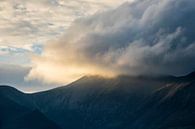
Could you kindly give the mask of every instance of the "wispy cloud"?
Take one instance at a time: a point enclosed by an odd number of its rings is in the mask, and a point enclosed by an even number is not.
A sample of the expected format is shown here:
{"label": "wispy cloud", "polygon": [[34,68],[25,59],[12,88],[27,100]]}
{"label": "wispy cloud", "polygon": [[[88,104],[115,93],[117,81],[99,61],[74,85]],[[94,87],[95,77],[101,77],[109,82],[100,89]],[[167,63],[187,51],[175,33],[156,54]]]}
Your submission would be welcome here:
{"label": "wispy cloud", "polygon": [[13,64],[17,65],[26,66],[26,65],[31,66],[31,60],[30,56],[33,54],[37,54],[38,55],[42,53],[43,45],[41,44],[28,44],[21,47],[7,46],[7,45],[5,46],[1,45],[0,48],[0,63],[7,64],[7,63],[9,64]]}
{"label": "wispy cloud", "polygon": [[[114,1],[105,1],[107,2],[101,1],[95,2],[92,0],[33,0],[16,0],[18,1],[12,0],[1,0],[0,3],[0,48],[6,47],[6,50],[1,48],[0,52],[1,56],[0,61],[5,63],[11,59],[16,57],[20,58],[17,60],[24,60],[16,62],[23,62],[28,60],[30,66],[29,55],[33,52],[37,53],[41,53],[41,49],[33,47],[36,51],[29,50],[33,46],[37,44],[44,45],[47,41],[52,40],[56,38],[65,33],[67,28],[69,27],[73,20],[82,17],[90,15],[98,11],[110,8],[115,6],[121,2]],[[13,53],[18,54],[17,51],[20,51],[20,57],[19,57]]]}
{"label": "wispy cloud", "polygon": [[35,42],[39,42],[44,43],[48,40],[53,39],[58,36],[65,32],[68,26],[70,26],[71,22],[75,19],[93,14],[95,12],[113,7],[121,2],[114,1],[101,1],[95,2],[92,0],[35,0],[28,0],[30,1],[23,0],[19,0],[15,1],[11,0],[4,0],[0,2],[0,34],[1,36],[0,45],[7,45],[21,47],[25,44],[31,44]]}

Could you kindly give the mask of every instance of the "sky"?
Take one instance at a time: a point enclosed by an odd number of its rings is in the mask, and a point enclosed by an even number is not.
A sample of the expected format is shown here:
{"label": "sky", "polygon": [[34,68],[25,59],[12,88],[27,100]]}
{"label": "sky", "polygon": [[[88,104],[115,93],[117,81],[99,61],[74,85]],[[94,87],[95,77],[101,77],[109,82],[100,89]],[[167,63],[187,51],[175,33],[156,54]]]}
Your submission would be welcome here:
{"label": "sky", "polygon": [[97,0],[99,1],[91,0],[0,0],[0,84],[11,85],[26,92],[31,92],[49,89],[58,86],[67,84],[85,75],[99,75],[107,77],[111,77],[123,74],[132,75],[132,76],[153,74],[158,75],[173,75],[178,76],[187,74],[195,70],[195,28],[195,0],[189,0],[120,0]]}
{"label": "sky", "polygon": [[30,71],[33,65],[31,58],[32,55],[42,55],[44,45],[53,40],[57,39],[61,36],[67,32],[67,30],[71,25],[74,20],[92,15],[96,13],[105,11],[110,9],[115,8],[121,4],[126,1],[110,0],[105,1],[103,0],[94,1],[96,0],[0,0],[0,85],[10,85],[20,89],[28,92],[40,90],[43,90],[57,86],[60,84],[66,84],[70,81],[64,83],[52,82],[47,83],[37,80],[32,80],[26,79],[26,77]]}

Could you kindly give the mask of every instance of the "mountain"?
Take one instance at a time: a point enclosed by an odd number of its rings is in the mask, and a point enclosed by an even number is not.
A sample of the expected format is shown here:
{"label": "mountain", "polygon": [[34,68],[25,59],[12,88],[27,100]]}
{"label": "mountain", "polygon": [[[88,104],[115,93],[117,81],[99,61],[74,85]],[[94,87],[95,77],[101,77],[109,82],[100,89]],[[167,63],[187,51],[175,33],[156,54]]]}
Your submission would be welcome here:
{"label": "mountain", "polygon": [[[0,89],[0,129],[60,129],[55,123],[50,120],[43,114],[39,111],[34,108],[32,103],[30,105],[31,100],[28,95],[24,94],[13,88],[5,86],[1,86]],[[31,105],[32,107],[29,106]]]}
{"label": "mountain", "polygon": [[[45,114],[50,118],[57,123],[62,127],[71,129],[84,128],[90,128],[87,125],[91,128],[113,128],[113,126],[117,127],[128,123],[129,117],[131,118],[134,114],[134,111],[143,103],[145,98],[155,90],[165,85],[168,79],[154,78],[142,78],[144,77],[137,78],[125,76],[121,76],[117,78],[111,79],[107,79],[100,77],[95,76],[93,77],[84,77],[73,83],[65,87],[58,88],[48,91],[35,94],[33,96],[37,103],[37,107]],[[113,124],[117,124],[119,125],[111,125]],[[44,104],[47,103],[47,105]]]}
{"label": "mountain", "polygon": [[[7,104],[9,108],[6,108],[8,112],[4,112],[5,116],[1,121],[3,121],[12,116],[12,112],[17,112],[27,114],[27,117],[17,119],[23,121],[22,123],[26,123],[26,118],[33,119],[28,121],[39,122],[32,118],[40,118],[41,120],[45,120],[52,125],[56,125],[63,129],[138,129],[195,129],[195,123],[195,72],[188,75],[180,77],[168,76],[160,76],[156,77],[144,76],[133,77],[129,76],[119,76],[115,78],[105,78],[98,76],[86,76],[66,86],[64,86],[47,91],[31,94],[25,94],[20,92],[15,89],[9,89],[9,87],[4,87],[0,88],[0,96],[4,103],[0,104],[0,108],[4,107]],[[20,116],[18,113],[14,116]],[[13,102],[15,104],[8,104]],[[36,112],[37,113],[41,116],[36,115]],[[29,109],[32,111],[29,113]],[[5,98],[10,100],[5,100]],[[17,107],[19,108],[12,108]]]}
{"label": "mountain", "polygon": [[192,74],[190,76],[186,77],[182,77],[176,82],[168,84],[161,88],[157,90],[145,100],[145,102],[140,109],[135,112],[138,116],[131,126],[132,128],[141,129],[145,128],[146,124],[148,127],[145,129],[191,129],[195,128],[195,77],[193,74],[193,78],[190,78]]}

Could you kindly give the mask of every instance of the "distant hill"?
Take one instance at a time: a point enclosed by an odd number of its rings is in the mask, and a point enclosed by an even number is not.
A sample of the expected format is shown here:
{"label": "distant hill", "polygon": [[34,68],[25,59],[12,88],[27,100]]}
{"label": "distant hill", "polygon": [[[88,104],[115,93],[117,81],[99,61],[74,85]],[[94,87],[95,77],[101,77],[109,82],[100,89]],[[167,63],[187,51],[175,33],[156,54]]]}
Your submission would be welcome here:
{"label": "distant hill", "polygon": [[[4,103],[0,104],[1,113],[0,118],[1,125],[8,125],[6,121],[7,121],[17,129],[22,129],[17,126],[23,123],[24,125],[29,122],[33,124],[28,124],[29,129],[34,128],[35,125],[40,125],[41,129],[46,127],[49,129],[55,128],[70,129],[195,129],[195,72],[188,75],[180,77],[166,76],[160,76],[156,77],[144,76],[135,77],[125,76],[119,76],[115,78],[108,79],[98,76],[86,76],[68,85],[53,89],[48,91],[31,94],[25,94],[20,92],[15,89],[8,87],[0,87],[0,101]],[[17,120],[11,121],[12,116],[16,116]],[[39,122],[43,124],[34,124]],[[39,129],[39,127],[35,128]]]}

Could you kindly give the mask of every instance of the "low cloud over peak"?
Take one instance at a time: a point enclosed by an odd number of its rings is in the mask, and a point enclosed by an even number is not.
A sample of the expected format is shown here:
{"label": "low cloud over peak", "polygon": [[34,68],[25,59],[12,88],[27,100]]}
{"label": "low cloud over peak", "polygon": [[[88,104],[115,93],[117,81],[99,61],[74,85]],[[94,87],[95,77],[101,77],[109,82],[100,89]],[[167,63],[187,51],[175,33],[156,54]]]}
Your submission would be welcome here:
{"label": "low cloud over peak", "polygon": [[112,76],[120,74],[138,75],[143,74],[164,74],[181,75],[193,71],[195,68],[195,23],[195,0],[138,0],[132,3],[125,3],[118,8],[91,16],[76,20],[69,28],[64,36],[59,39],[59,40],[49,43],[45,46],[43,54],[40,56],[33,56],[32,61],[35,64],[28,77],[31,79],[41,78],[47,82],[57,82],[64,83],[70,81],[87,74],[98,74],[108,76]]}

